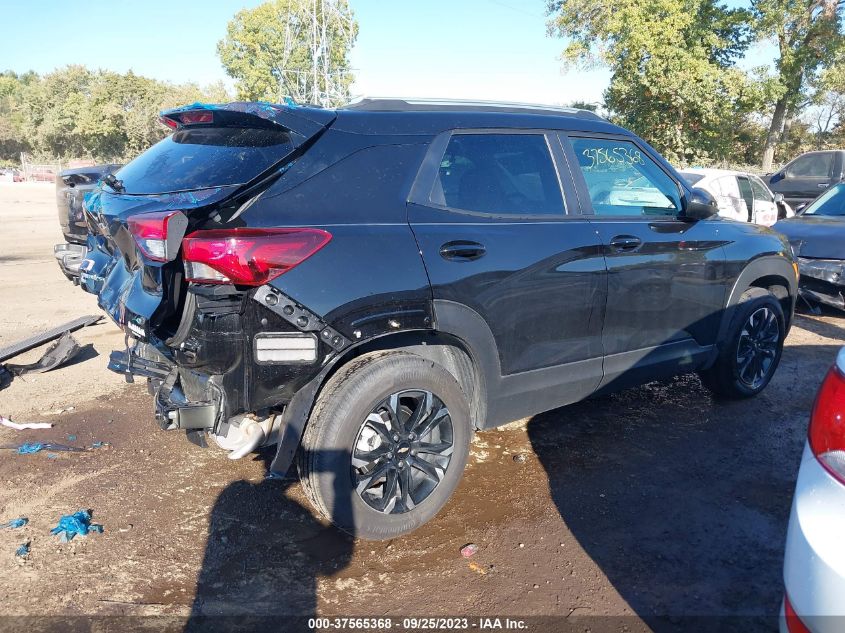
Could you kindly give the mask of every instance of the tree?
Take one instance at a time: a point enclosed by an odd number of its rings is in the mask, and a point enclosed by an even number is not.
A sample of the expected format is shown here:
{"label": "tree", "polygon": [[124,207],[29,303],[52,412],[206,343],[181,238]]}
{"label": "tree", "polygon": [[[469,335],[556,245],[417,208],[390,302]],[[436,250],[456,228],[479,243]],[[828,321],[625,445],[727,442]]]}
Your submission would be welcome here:
{"label": "tree", "polygon": [[253,9],[240,10],[228,24],[226,37],[218,43],[218,54],[227,73],[237,80],[238,97],[247,100],[265,100],[281,102],[287,96],[301,103],[312,103],[327,106],[338,105],[348,100],[352,77],[348,56],[357,36],[358,27],[346,0],[271,0]]}
{"label": "tree", "polygon": [[784,138],[792,121],[809,102],[807,92],[818,72],[831,66],[841,52],[845,43],[842,26],[844,0],[752,0],[752,9],[756,19],[755,29],[759,38],[773,38],[777,43],[779,55],[775,65],[777,73],[778,91],[761,159],[763,170],[770,170],[773,163],[776,147]]}
{"label": "tree", "polygon": [[605,103],[612,119],[645,137],[672,161],[693,162],[728,155],[737,124],[748,112],[756,88],[745,74],[732,67],[733,61],[745,51],[751,40],[749,12],[741,9],[728,9],[714,0],[549,0],[549,33],[570,39],[562,55],[563,63],[591,66],[601,62],[612,70],[611,84],[605,94]]}

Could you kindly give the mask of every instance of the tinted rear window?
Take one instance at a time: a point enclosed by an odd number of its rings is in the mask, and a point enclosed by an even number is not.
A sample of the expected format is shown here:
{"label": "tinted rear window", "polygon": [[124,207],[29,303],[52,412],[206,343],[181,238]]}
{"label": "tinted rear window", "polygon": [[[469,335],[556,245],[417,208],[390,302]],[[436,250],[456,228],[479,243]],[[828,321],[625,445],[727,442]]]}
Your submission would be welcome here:
{"label": "tinted rear window", "polygon": [[241,184],[250,180],[286,155],[293,147],[288,134],[284,130],[249,128],[192,128],[175,132],[143,153],[116,173],[128,194],[160,193]]}

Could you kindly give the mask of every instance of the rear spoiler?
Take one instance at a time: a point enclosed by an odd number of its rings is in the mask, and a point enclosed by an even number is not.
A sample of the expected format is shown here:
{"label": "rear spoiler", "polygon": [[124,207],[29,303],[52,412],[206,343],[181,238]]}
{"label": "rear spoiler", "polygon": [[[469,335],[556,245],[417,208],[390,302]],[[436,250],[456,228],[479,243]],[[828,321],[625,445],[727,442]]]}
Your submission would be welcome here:
{"label": "rear spoiler", "polygon": [[229,127],[247,127],[270,128],[277,126],[283,127],[291,134],[295,146],[310,138],[332,123],[337,116],[336,111],[314,107],[299,106],[291,102],[287,104],[273,104],[265,102],[235,102],[224,104],[208,104],[198,102],[191,104],[160,112],[160,122],[174,130],[209,125]]}

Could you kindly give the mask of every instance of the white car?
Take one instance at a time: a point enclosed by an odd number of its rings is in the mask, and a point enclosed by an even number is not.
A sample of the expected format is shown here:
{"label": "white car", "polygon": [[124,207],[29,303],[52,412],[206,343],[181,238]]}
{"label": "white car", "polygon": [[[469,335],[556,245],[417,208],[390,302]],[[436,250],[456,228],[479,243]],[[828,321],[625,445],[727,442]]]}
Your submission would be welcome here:
{"label": "white car", "polygon": [[785,594],[781,612],[780,629],[782,633],[840,633],[845,630],[845,502],[845,348],[843,348],[821,386],[812,411],[808,435],[799,471],[787,535],[784,570]]}
{"label": "white car", "polygon": [[752,174],[729,170],[691,168],[679,172],[689,185],[706,190],[716,198],[719,208],[719,215],[739,221],[750,222],[770,226],[779,220],[796,215],[780,194],[774,194],[760,178]]}

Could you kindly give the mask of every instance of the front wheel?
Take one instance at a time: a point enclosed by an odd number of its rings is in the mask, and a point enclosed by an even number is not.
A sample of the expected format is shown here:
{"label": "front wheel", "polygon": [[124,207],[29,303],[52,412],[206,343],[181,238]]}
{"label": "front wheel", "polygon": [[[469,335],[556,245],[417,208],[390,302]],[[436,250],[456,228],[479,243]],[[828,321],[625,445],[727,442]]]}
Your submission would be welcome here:
{"label": "front wheel", "polygon": [[433,517],[445,504],[458,484],[466,463],[471,432],[468,405],[459,384],[445,368],[433,362],[405,352],[375,352],[356,359],[330,379],[321,392],[304,433],[297,466],[304,491],[316,509],[342,529],[362,538],[373,540],[389,539],[409,533]]}
{"label": "front wheel", "polygon": [[771,380],[780,361],[785,337],[785,321],[781,304],[770,292],[759,288],[751,288],[741,295],[724,344],[714,365],[700,373],[703,383],[718,396],[733,399],[752,397],[761,392]]}

